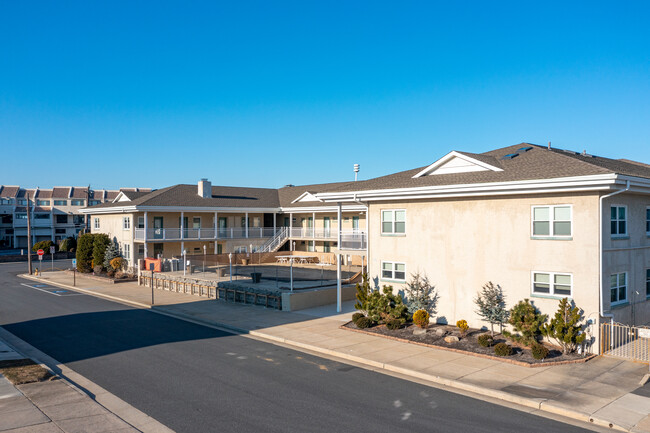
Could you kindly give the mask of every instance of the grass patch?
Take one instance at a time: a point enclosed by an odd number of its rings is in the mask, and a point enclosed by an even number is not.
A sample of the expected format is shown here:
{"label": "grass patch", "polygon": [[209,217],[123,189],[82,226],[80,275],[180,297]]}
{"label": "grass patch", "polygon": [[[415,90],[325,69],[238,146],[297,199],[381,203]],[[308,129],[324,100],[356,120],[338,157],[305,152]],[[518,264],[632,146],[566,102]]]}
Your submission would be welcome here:
{"label": "grass patch", "polygon": [[56,378],[48,370],[40,366],[30,359],[21,359],[19,360],[10,360],[0,361],[0,372],[14,385],[18,385],[49,380]]}

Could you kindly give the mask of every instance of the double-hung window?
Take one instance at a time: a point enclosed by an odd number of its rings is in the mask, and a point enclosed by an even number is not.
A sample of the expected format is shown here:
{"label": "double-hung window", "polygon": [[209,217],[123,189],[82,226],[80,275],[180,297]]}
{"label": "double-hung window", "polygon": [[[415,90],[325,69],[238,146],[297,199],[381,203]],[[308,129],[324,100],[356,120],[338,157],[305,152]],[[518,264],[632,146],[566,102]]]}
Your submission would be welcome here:
{"label": "double-hung window", "polygon": [[131,220],[129,216],[125,216],[124,218],[123,216],[123,229],[126,230],[130,229],[131,227]]}
{"label": "double-hung window", "polygon": [[627,206],[622,206],[612,205],[611,208],[611,233],[612,237],[622,237],[627,235]]}
{"label": "double-hung window", "polygon": [[650,269],[646,269],[646,297],[650,297]]}
{"label": "double-hung window", "polygon": [[126,242],[123,246],[123,254],[125,259],[129,260],[131,259],[131,255],[130,244],[126,244]]}
{"label": "double-hung window", "polygon": [[611,295],[610,300],[612,305],[624,303],[627,301],[627,273],[623,272],[623,273],[612,274],[610,277],[610,289]]}
{"label": "double-hung window", "polygon": [[649,237],[650,235],[650,207],[647,207],[646,210],[646,233]]}
{"label": "double-hung window", "polygon": [[533,272],[532,294],[562,297],[571,297],[573,283],[571,274],[548,272]]}
{"label": "double-hung window", "polygon": [[405,234],[406,218],[406,211],[402,209],[403,210],[381,210],[381,234]]}
{"label": "double-hung window", "polygon": [[142,216],[138,216],[138,228],[143,229],[144,229],[144,217]]}
{"label": "double-hung window", "polygon": [[405,263],[394,262],[390,262],[384,261],[382,264],[382,279],[400,281],[405,281],[406,274],[405,269]]}
{"label": "double-hung window", "polygon": [[92,220],[94,220],[94,229],[100,229],[100,219],[97,217],[96,217]]}
{"label": "double-hung window", "polygon": [[551,206],[533,206],[532,211],[533,216],[532,227],[533,237],[562,237],[567,238],[572,236],[572,207],[569,205],[553,205]]}

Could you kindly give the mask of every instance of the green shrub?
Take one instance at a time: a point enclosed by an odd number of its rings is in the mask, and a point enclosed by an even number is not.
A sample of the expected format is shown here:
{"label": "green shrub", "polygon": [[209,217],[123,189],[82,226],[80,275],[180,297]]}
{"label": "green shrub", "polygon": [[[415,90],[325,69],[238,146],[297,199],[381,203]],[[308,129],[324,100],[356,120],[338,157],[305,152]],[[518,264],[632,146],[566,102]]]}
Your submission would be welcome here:
{"label": "green shrub", "polygon": [[493,345],[494,341],[493,337],[489,334],[482,334],[478,336],[477,340],[480,345],[484,347],[489,347]]}
{"label": "green shrub", "polygon": [[481,291],[477,295],[473,302],[478,306],[477,314],[490,323],[491,331],[491,335],[494,336],[494,324],[499,324],[501,332],[503,329],[503,324],[507,321],[509,313],[506,308],[505,297],[501,288],[498,284],[496,285],[490,281],[483,286]]}
{"label": "green shrub", "polygon": [[354,308],[364,313],[374,323],[387,323],[388,320],[395,319],[400,321],[400,324],[404,324],[409,318],[408,310],[402,299],[399,295],[393,294],[393,290],[392,286],[384,286],[381,291],[371,289],[367,275],[364,274],[362,283],[356,286],[357,293],[356,294],[357,302]]}
{"label": "green shrub", "polygon": [[421,328],[426,328],[428,325],[430,320],[430,316],[428,312],[427,311],[423,309],[418,309],[413,315],[413,319],[412,319],[414,324]]}
{"label": "green shrub", "polygon": [[411,280],[407,282],[404,289],[405,301],[405,305],[407,306],[409,313],[413,313],[419,310],[425,310],[429,315],[433,315],[437,313],[437,304],[439,300],[439,296],[435,288],[435,286],[430,283],[427,276],[417,272],[411,276]]}
{"label": "green shrub", "polygon": [[93,265],[93,252],[94,234],[86,233],[88,234],[81,234],[78,239],[77,246],[76,256],[77,264],[77,271],[87,273],[92,271]]}
{"label": "green shrub", "polygon": [[543,325],[547,318],[547,316],[540,313],[537,309],[527,298],[515,305],[510,311],[510,318],[508,322],[515,330],[514,334],[508,331],[503,331],[503,335],[514,341],[530,346],[535,342],[537,342],[542,333]]}
{"label": "green shrub", "polygon": [[373,321],[369,318],[364,316],[360,318],[354,323],[358,326],[356,327],[363,329],[368,328],[373,325]]}
{"label": "green shrub", "polygon": [[104,269],[104,265],[105,253],[107,248],[111,242],[107,234],[101,233],[96,233],[93,244],[93,251],[92,255],[95,267],[99,266]]}
{"label": "green shrub", "polygon": [[584,342],[586,335],[583,331],[583,327],[579,324],[582,319],[582,313],[579,308],[572,305],[566,297],[560,300],[558,311],[551,320],[549,324],[545,325],[542,330],[544,335],[554,339],[562,348],[564,354],[572,353],[576,350],[578,346]]}
{"label": "green shrub", "polygon": [[50,247],[53,246],[53,242],[50,240],[44,240],[46,241],[41,241],[34,244],[32,248],[32,252],[36,252],[40,249],[43,249],[46,255],[50,253]]}
{"label": "green shrub", "polygon": [[359,312],[352,314],[352,322],[355,323],[356,323],[357,320],[366,316],[363,313]]}
{"label": "green shrub", "polygon": [[69,237],[65,239],[64,239],[59,246],[59,251],[74,251],[77,245],[76,239],[73,237]]}
{"label": "green shrub", "polygon": [[505,343],[499,343],[494,346],[495,355],[503,357],[512,355],[512,347]]}
{"label": "green shrub", "polygon": [[120,256],[119,248],[116,242],[110,242],[105,251],[103,265],[107,270],[111,270],[111,261],[115,258]]}
{"label": "green shrub", "polygon": [[534,359],[539,360],[545,359],[548,355],[549,353],[549,349],[544,346],[545,345],[539,343],[536,343],[532,344],[531,349],[532,355]]}
{"label": "green shrub", "polygon": [[402,325],[402,323],[397,319],[391,319],[386,322],[386,327],[390,330],[395,330],[399,329]]}

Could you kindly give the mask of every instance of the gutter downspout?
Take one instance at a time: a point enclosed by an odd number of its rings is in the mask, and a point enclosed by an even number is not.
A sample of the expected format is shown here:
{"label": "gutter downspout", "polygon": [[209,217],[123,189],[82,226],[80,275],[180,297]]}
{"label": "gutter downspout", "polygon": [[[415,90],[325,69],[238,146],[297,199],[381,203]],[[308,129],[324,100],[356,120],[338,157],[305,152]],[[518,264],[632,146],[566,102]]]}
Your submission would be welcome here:
{"label": "gutter downspout", "polygon": [[625,189],[618,190],[606,195],[600,197],[599,200],[599,238],[599,275],[600,283],[599,310],[600,317],[605,317],[610,318],[610,322],[613,323],[614,314],[609,313],[604,313],[604,290],[603,267],[603,252],[604,228],[602,227],[604,211],[603,206],[604,199],[630,190],[630,182],[628,179]]}

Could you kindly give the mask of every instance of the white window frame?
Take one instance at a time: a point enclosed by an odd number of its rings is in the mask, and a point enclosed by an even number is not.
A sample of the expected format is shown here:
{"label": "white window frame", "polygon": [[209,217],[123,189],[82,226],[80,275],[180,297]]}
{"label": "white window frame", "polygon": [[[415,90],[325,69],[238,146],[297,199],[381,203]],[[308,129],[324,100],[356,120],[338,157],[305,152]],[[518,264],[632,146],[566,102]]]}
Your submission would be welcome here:
{"label": "white window frame", "polygon": [[[612,238],[621,238],[628,237],[629,229],[629,218],[628,209],[627,205],[613,204],[610,207],[610,219],[609,217],[610,225],[610,234]],[[611,223],[616,220],[616,226],[618,231],[619,222],[624,221],[625,223],[625,233],[611,233]],[[619,219],[618,217],[619,213],[618,208],[625,208],[625,219]],[[616,219],[614,220],[611,219],[611,209],[616,207]]]}
{"label": "white window frame", "polygon": [[131,259],[130,244],[125,243],[123,246],[124,252],[123,250],[123,255],[125,259],[129,260]]}
{"label": "white window frame", "polygon": [[136,228],[144,229],[144,223],[145,221],[144,216],[138,216],[138,223],[137,221],[138,227]]}
{"label": "white window frame", "polygon": [[[560,204],[556,205],[535,205],[531,206],[531,238],[555,238],[568,239],[573,237],[573,205],[569,204]],[[555,229],[554,224],[556,221],[554,218],[555,212],[555,208],[561,208],[564,207],[568,207],[570,212],[570,218],[568,221],[570,224],[570,235],[559,235],[555,234]],[[540,208],[549,208],[549,235],[534,234],[535,213],[535,210]],[[559,220],[556,222],[566,222],[566,220]]]}
{"label": "white window frame", "polygon": [[131,226],[131,220],[130,216],[124,216],[123,219],[123,230],[130,230]]}
{"label": "white window frame", "polygon": [[[573,291],[574,283],[573,274],[568,272],[558,272],[542,271],[536,270],[531,272],[531,295],[537,297],[545,297],[561,299],[564,298],[573,298]],[[570,276],[570,295],[555,293],[555,286],[558,285],[566,286],[563,284],[555,284],[555,275]],[[535,292],[535,274],[545,274],[549,275],[549,293],[545,293]]]}
{"label": "white window frame", "polygon": [[[617,273],[610,274],[610,305],[613,306],[629,303],[628,302],[629,275],[628,272],[619,272]],[[613,289],[616,289],[617,301],[611,301],[611,293]],[[625,286],[625,299],[621,300],[620,297],[620,288]],[[617,278],[617,285],[613,288],[611,284],[611,279],[615,274]],[[620,285],[619,275],[625,275],[625,285]]]}
{"label": "white window frame", "polygon": [[[406,209],[380,209],[380,231],[381,235],[396,236],[405,236],[407,232],[406,228],[407,226],[407,214]],[[397,233],[395,230],[396,220],[396,212],[404,212],[404,232]],[[392,219],[391,223],[392,223],[391,231],[389,232],[384,231],[384,212],[390,212],[392,215]]]}
{"label": "white window frame", "polygon": [[[385,281],[406,282],[406,265],[404,262],[388,261],[381,261],[381,269],[380,267],[381,276],[380,280]],[[404,278],[402,279],[395,277],[396,270],[395,269],[396,265],[404,265]],[[384,277],[384,264],[390,264],[392,269],[391,272],[391,277]]]}
{"label": "white window frame", "polygon": [[[192,229],[201,229],[202,225],[202,220],[201,216],[193,216],[192,219]],[[197,219],[198,219],[198,227],[195,228],[194,225]]]}
{"label": "white window frame", "polygon": [[94,217],[93,221],[94,221],[93,227],[95,228],[93,229],[100,229],[100,221],[99,217]]}

